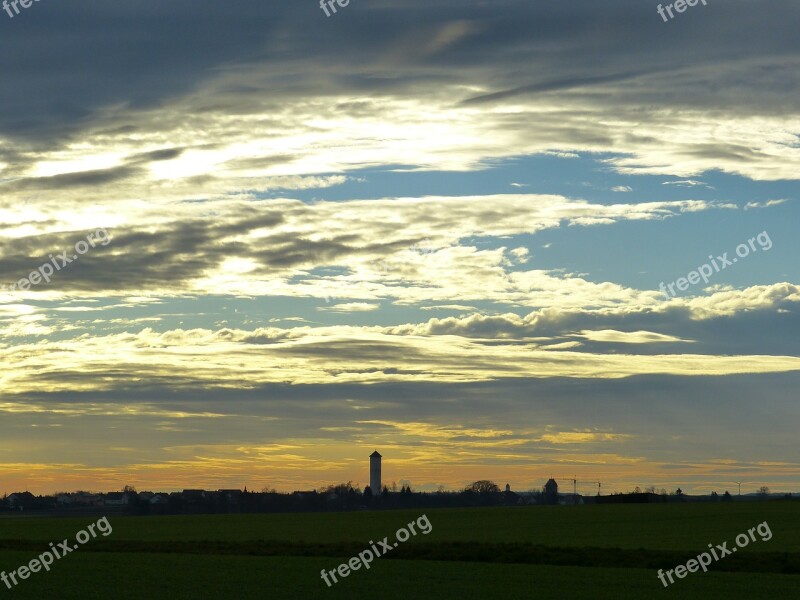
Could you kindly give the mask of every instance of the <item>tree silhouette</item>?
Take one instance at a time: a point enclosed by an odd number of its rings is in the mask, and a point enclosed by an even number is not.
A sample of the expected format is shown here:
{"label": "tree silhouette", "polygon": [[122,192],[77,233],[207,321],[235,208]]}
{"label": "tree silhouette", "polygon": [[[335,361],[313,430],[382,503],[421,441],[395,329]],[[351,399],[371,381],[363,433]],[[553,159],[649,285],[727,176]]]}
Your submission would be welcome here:
{"label": "tree silhouette", "polygon": [[499,493],[500,491],[499,486],[492,481],[488,480],[480,480],[474,482],[465,488],[464,491],[480,494]]}

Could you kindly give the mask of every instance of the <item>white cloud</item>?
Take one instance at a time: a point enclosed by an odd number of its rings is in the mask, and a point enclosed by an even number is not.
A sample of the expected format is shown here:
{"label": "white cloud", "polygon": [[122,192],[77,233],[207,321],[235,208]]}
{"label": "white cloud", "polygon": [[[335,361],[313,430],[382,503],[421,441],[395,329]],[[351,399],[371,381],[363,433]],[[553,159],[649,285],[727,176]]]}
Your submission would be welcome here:
{"label": "white cloud", "polygon": [[335,312],[368,312],[377,310],[380,308],[380,304],[374,304],[359,302],[355,302],[353,303],[346,303],[336,304],[323,308],[317,308],[320,310]]}
{"label": "white cloud", "polygon": [[745,205],[744,210],[747,210],[761,208],[768,208],[773,206],[777,206],[785,203],[788,199],[775,199],[762,202],[757,202],[755,201],[749,202]]}
{"label": "white cloud", "polygon": [[669,185],[681,187],[705,187],[710,189],[714,189],[713,187],[701,181],[697,180],[688,179],[684,180],[668,181],[662,182],[662,185]]}
{"label": "white cloud", "polygon": [[655,343],[691,343],[691,340],[681,339],[677,337],[648,331],[640,331],[626,332],[614,330],[585,330],[578,333],[579,337],[582,337],[591,341],[610,343],[642,344]]}

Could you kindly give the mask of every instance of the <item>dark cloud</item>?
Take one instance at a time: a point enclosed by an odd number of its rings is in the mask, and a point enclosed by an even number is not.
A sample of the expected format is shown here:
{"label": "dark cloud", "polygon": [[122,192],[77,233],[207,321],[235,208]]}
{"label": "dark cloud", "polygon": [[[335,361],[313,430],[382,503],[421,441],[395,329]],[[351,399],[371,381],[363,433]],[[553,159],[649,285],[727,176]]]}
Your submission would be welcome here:
{"label": "dark cloud", "polygon": [[[792,299],[798,287],[790,284],[778,284],[771,289],[771,302],[759,307],[749,307],[728,315],[698,317],[696,311],[687,306],[676,306],[658,310],[648,308],[605,311],[544,309],[521,318],[508,315],[474,315],[469,317],[432,319],[422,326],[401,326],[390,329],[399,333],[420,332],[430,335],[456,335],[465,337],[494,340],[488,343],[513,343],[517,340],[533,340],[546,345],[578,341],[580,345],[569,350],[577,352],[654,355],[667,354],[756,355],[797,356],[800,346],[796,340],[784,332],[800,327],[800,303]],[[609,330],[632,334],[641,331],[671,336],[687,341],[681,342],[630,343],[593,341],[585,338],[585,332],[599,332]]]}
{"label": "dark cloud", "polygon": [[53,190],[75,188],[86,186],[100,186],[128,179],[142,172],[138,168],[127,166],[121,166],[112,168],[83,171],[52,176],[18,180],[10,187],[22,190],[31,189],[46,189]]}
{"label": "dark cloud", "polygon": [[528,93],[547,92],[588,87],[605,83],[616,82],[632,79],[643,73],[627,73],[590,77],[582,77],[542,82],[519,87],[512,89],[466,99],[463,104],[468,105],[485,103],[508,98]]}
{"label": "dark cloud", "polygon": [[[588,86],[613,91],[613,104],[645,102],[663,105],[725,106],[734,111],[761,113],[797,107],[798,74],[795,65],[800,45],[793,27],[800,16],[800,6],[788,0],[772,0],[756,8],[751,1],[737,0],[696,8],[665,24],[650,4],[636,5],[624,0],[538,3],[525,0],[494,2],[360,0],[327,19],[315,2],[265,3],[259,0],[241,0],[227,8],[212,0],[141,1],[136,6],[88,0],[40,3],[14,19],[1,20],[0,50],[4,57],[4,84],[0,90],[0,132],[32,147],[61,140],[122,108],[146,110],[188,92],[217,77],[224,69],[247,68],[261,75],[249,84],[234,81],[217,89],[217,99],[204,109],[236,111],[267,93],[276,101],[346,91],[357,93],[436,94],[443,83],[483,83],[494,90],[483,99]],[[110,131],[136,132],[138,125],[115,123]],[[639,76],[640,84],[619,85]],[[596,100],[611,104],[611,97]]]}
{"label": "dark cloud", "polygon": [[185,150],[185,148],[165,148],[165,149],[147,152],[136,155],[130,158],[134,161],[153,162],[173,159],[180,156]]}
{"label": "dark cloud", "polygon": [[[722,448],[728,457],[755,460],[784,455],[784,445],[793,443],[800,406],[795,402],[798,373],[709,377],[638,376],[621,380],[547,379],[507,379],[502,381],[462,384],[407,383],[305,385],[276,384],[245,389],[224,389],[224,401],[220,392],[181,378],[177,382],[149,378],[148,383],[120,378],[112,391],[36,394],[12,398],[16,401],[54,409],[91,404],[99,412],[145,403],[154,410],[194,413],[206,412],[249,419],[191,421],[205,433],[203,443],[228,443],[230,439],[251,440],[250,419],[274,418],[274,428],[258,421],[263,434],[298,439],[319,437],[321,428],[353,427],[357,421],[419,422],[445,426],[474,427],[489,424],[492,429],[556,431],[600,430],[633,435],[635,452],[658,460],[693,456],[695,460],[718,458]],[[112,420],[147,435],[148,418],[102,417],[106,424]],[[353,432],[324,433],[330,439],[353,439]],[[100,372],[82,376],[116,378],[115,371]],[[770,436],[759,435],[758,449],[751,444],[754,432],[767,432]],[[552,445],[531,443],[530,449]],[[99,419],[88,414],[80,419]],[[354,411],[353,405],[369,408]]]}

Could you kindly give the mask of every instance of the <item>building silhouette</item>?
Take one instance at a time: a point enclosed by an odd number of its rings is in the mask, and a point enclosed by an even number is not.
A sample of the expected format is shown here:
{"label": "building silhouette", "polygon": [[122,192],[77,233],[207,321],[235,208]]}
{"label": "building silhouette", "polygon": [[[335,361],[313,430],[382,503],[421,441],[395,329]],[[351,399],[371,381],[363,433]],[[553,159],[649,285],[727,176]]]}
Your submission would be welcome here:
{"label": "building silhouette", "polygon": [[556,481],[551,477],[546,483],[544,487],[544,499],[545,503],[550,504],[558,504],[558,486]]}

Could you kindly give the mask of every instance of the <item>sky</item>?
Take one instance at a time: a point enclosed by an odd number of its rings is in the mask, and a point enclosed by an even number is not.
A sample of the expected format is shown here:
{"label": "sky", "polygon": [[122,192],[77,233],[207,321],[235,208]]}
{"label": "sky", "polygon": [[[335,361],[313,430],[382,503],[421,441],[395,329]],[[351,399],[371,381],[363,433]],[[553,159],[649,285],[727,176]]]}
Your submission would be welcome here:
{"label": "sky", "polygon": [[349,480],[366,486],[370,453],[383,454],[383,481],[420,490],[457,489],[483,478],[519,491],[539,489],[549,477],[588,495],[650,486],[695,493],[757,490],[800,491],[797,451],[800,293],[796,223],[800,222],[800,42],[796,34],[800,5],[788,0],[709,0],[664,21],[651,1],[354,0],[327,16],[316,1],[268,2],[43,0],[0,15],[0,427],[0,494],[20,491],[217,488],[307,490]]}

